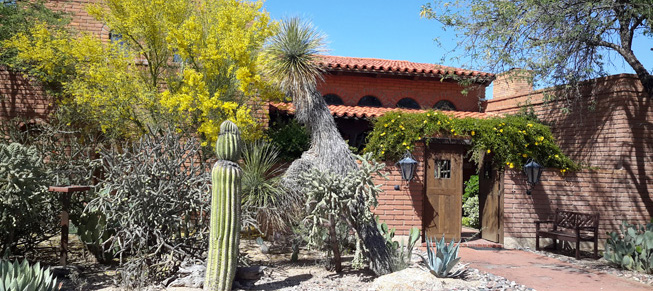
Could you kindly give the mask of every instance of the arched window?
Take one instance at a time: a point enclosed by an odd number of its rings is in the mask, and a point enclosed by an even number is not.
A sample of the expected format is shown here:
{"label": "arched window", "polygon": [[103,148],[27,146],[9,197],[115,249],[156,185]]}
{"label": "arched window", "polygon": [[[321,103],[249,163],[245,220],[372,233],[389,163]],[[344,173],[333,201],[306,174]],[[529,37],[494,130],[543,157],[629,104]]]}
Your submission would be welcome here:
{"label": "arched window", "polygon": [[382,107],[382,104],[380,100],[376,97],[369,95],[362,97],[359,101],[357,105],[359,106],[374,107]]}
{"label": "arched window", "polygon": [[334,94],[327,94],[323,96],[323,97],[325,101],[328,105],[342,105],[344,104],[342,100],[338,95]]}
{"label": "arched window", "polygon": [[418,102],[411,98],[403,98],[397,102],[396,107],[400,108],[415,109],[419,109],[421,108]]}
{"label": "arched window", "polygon": [[456,108],[452,102],[446,100],[442,100],[438,102],[437,102],[434,107],[436,110],[449,111],[455,111],[456,109]]}

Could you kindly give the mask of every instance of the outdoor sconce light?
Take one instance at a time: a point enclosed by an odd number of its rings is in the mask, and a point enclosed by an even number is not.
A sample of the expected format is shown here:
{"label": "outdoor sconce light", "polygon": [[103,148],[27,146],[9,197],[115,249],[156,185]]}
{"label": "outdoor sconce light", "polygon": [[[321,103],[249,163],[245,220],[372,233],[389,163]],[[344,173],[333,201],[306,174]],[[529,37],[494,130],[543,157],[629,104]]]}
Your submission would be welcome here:
{"label": "outdoor sconce light", "polygon": [[540,178],[543,170],[543,167],[539,164],[532,160],[529,160],[529,161],[523,168],[525,174],[527,178],[527,183],[531,186],[529,187],[531,188],[527,189],[527,194],[530,195],[533,188],[536,184],[540,182]]}
{"label": "outdoor sconce light", "polygon": [[[404,156],[397,164],[399,167],[402,178],[402,180],[407,181],[411,181],[414,176],[418,163],[412,156],[409,151],[406,151],[406,153]],[[399,186],[395,186],[395,189],[398,190]]]}

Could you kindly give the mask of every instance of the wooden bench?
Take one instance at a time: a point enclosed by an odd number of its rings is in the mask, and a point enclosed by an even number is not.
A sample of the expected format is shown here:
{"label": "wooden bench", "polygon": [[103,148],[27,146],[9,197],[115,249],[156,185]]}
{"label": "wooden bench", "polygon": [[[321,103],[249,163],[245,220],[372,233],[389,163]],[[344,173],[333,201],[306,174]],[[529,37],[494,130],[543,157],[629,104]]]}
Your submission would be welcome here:
{"label": "wooden bench", "polygon": [[[599,218],[599,214],[589,214],[577,212],[564,211],[556,209],[554,220],[540,221],[535,221],[536,227],[536,249],[540,250],[539,241],[540,237],[548,238],[552,238],[554,242],[554,250],[557,246],[557,240],[562,240],[576,243],[576,259],[580,258],[580,241],[590,241],[594,242],[594,257],[598,257],[598,240]],[[554,225],[552,230],[544,230],[540,228],[540,225],[545,223]]]}

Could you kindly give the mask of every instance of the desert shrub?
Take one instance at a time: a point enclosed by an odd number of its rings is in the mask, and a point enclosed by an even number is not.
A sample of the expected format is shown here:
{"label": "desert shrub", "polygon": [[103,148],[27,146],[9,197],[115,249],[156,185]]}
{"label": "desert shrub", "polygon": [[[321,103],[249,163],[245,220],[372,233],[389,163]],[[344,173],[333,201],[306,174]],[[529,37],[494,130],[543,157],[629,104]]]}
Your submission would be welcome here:
{"label": "desert shrub", "polygon": [[[55,113],[49,123],[40,123],[20,118],[16,118],[3,122],[0,126],[0,135],[10,142],[14,142],[33,147],[42,159],[44,171],[48,173],[47,185],[91,185],[95,184],[96,177],[100,175],[100,168],[101,164],[98,152],[103,147],[106,140],[103,136],[72,128],[66,124],[59,122],[59,113]],[[94,197],[94,189],[79,195],[71,195],[71,208],[69,212],[71,223],[75,226],[82,224],[79,220],[85,203]]]}
{"label": "desert shrub", "polygon": [[610,262],[629,270],[635,270],[641,272],[653,273],[653,220],[645,225],[631,224],[623,222],[620,228],[621,235],[616,232],[609,233],[609,237],[606,242],[605,247],[604,258]]}
{"label": "desert shrub", "polygon": [[59,211],[58,202],[56,195],[47,191],[47,187],[49,182],[48,175],[43,166],[42,158],[35,147],[22,145],[17,143],[4,144],[0,142],[0,251],[4,252],[6,250],[15,251],[19,245],[29,248],[46,239],[46,235],[53,233]]}
{"label": "desert shrub", "polygon": [[[374,176],[382,175],[381,171],[386,165],[382,163],[378,163],[372,159],[370,153],[363,156],[355,156],[360,162],[359,169],[350,172],[345,176],[337,175],[329,171],[323,171],[315,169],[302,175],[303,188],[306,189],[306,207],[307,215],[303,221],[304,227],[307,231],[307,239],[309,246],[326,247],[332,252],[339,251],[342,245],[348,244],[356,230],[351,227],[356,224],[376,224],[374,217],[370,209],[378,204],[377,197],[381,190],[380,185],[374,184]],[[366,260],[363,256],[361,240],[357,236],[356,247],[353,265],[360,265]],[[330,225],[335,225],[335,233],[329,233]]]}
{"label": "desert shrub", "polygon": [[462,224],[474,228],[480,228],[479,209],[479,182],[478,175],[472,175],[469,180],[465,182],[465,187],[463,197],[463,211]]}
{"label": "desert shrub", "polygon": [[477,229],[480,227],[479,208],[479,196],[474,196],[467,199],[463,205],[464,216],[462,220],[463,225]]}
{"label": "desert shrub", "polygon": [[293,119],[285,121],[281,120],[273,123],[270,128],[266,133],[271,140],[271,143],[279,149],[279,158],[284,161],[291,161],[300,157],[302,153],[308,149],[310,145],[310,136],[306,128]]}
{"label": "desert shrub", "polygon": [[136,287],[165,278],[173,274],[184,260],[200,259],[208,246],[207,228],[208,224],[209,196],[210,177],[207,164],[199,158],[200,142],[192,137],[184,136],[167,130],[145,135],[137,142],[123,145],[122,150],[116,148],[101,152],[104,169],[104,176],[99,185],[99,196],[91,201],[85,210],[89,213],[104,213],[107,231],[114,234],[102,245],[115,251],[119,258],[123,285]]}
{"label": "desert shrub", "polygon": [[271,234],[276,231],[284,231],[289,229],[288,223],[292,218],[296,212],[293,206],[299,204],[299,199],[291,196],[283,191],[279,185],[281,170],[278,163],[280,162],[279,151],[274,145],[263,141],[258,141],[247,145],[243,148],[242,163],[242,197],[243,211],[250,214],[255,219],[257,228],[262,232],[267,235]]}

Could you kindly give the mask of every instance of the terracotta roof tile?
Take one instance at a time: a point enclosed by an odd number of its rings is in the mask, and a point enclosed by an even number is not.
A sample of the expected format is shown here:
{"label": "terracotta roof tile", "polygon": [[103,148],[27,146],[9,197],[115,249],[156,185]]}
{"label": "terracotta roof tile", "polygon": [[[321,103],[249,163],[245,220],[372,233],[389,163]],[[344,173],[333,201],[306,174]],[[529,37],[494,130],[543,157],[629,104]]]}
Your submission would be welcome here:
{"label": "terracotta roof tile", "polygon": [[[381,116],[387,112],[396,111],[415,113],[420,113],[427,112],[427,110],[408,109],[398,108],[374,107],[353,106],[337,105],[329,105],[329,108],[333,116],[343,118],[352,118],[369,119]],[[463,118],[468,117],[480,119],[491,117],[493,114],[477,112],[459,111],[442,111],[442,113],[449,115],[454,118]],[[290,114],[294,114],[295,110],[292,103],[274,102],[270,102],[270,109]]]}
{"label": "terracotta roof tile", "polygon": [[392,74],[422,76],[439,76],[453,74],[463,77],[477,77],[483,79],[480,81],[489,81],[494,78],[494,74],[484,72],[444,66],[435,64],[408,62],[408,61],[379,59],[371,58],[360,58],[322,55],[318,57],[318,65],[329,71],[367,72],[385,73]]}

